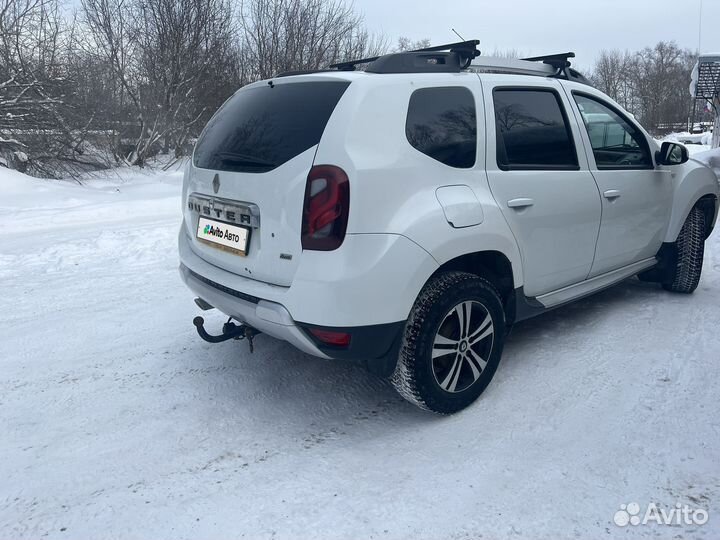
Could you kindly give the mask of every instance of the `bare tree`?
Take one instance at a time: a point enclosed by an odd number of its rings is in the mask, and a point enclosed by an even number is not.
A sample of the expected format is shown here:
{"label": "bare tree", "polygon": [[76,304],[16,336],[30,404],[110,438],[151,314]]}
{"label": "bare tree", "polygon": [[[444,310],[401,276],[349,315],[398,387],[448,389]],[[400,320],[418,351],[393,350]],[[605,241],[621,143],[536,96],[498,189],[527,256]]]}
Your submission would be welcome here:
{"label": "bare tree", "polygon": [[490,52],[488,53],[483,52],[483,54],[488,56],[501,58],[512,59],[517,59],[523,57],[523,54],[516,49],[500,49],[496,47]]}
{"label": "bare tree", "polygon": [[597,61],[591,77],[595,85],[639,118],[644,125],[651,130],[659,132],[675,128],[686,123],[691,105],[687,92],[691,71],[697,55],[693,52],[679,47],[674,42],[660,42],[653,47],[647,47],[636,53],[623,52],[618,50],[602,51]]}
{"label": "bare tree", "polygon": [[[188,151],[205,122],[228,96],[245,83],[283,71],[320,69],[336,61],[383,54],[388,48],[384,39],[368,32],[359,16],[345,0],[247,0],[238,6],[235,0],[80,0],[78,14],[68,19],[59,11],[62,0],[0,0],[0,155],[10,166],[49,176],[112,164],[144,165],[155,153],[174,151],[177,157]],[[70,171],[69,164],[82,167]]]}
{"label": "bare tree", "polygon": [[[140,3],[138,26],[139,57],[142,70],[147,78],[145,95],[160,108],[153,128],[155,137],[163,138],[163,151],[167,153],[170,147],[181,148],[191,130],[209,106],[218,105],[210,100],[203,104],[199,94],[205,81],[219,75],[218,68],[226,64],[231,55],[230,45],[233,38],[232,15],[229,3],[225,0],[153,0]],[[156,142],[149,138],[150,144]]]}
{"label": "bare tree", "polygon": [[[132,104],[137,124],[137,132],[132,151],[122,157],[130,164],[142,164],[148,148],[146,133],[146,119],[139,89],[135,83],[138,76],[136,59],[139,52],[137,37],[133,23],[135,14],[130,0],[82,0],[81,4],[85,25],[89,32],[88,40],[85,44],[85,53],[99,63],[105,64],[111,73],[116,92],[118,108],[121,113],[128,101]],[[115,129],[117,133],[116,150],[121,148],[124,131],[121,119],[115,110]]]}
{"label": "bare tree", "polygon": [[617,50],[602,50],[599,56],[592,75],[592,79],[597,88],[604,92],[615,100],[628,110],[633,113],[634,105],[633,101],[635,61],[630,53]]}
{"label": "bare tree", "polygon": [[410,38],[404,36],[398,37],[397,44],[395,50],[397,52],[402,52],[416,50],[432,46],[429,38],[425,38],[418,40],[413,40]]}
{"label": "bare tree", "polygon": [[55,5],[43,0],[1,0],[0,5],[0,151],[18,168],[25,169],[28,165],[27,155],[32,145],[32,135],[53,127],[49,119],[55,116],[54,109],[58,102],[52,95],[50,88],[57,79],[55,58],[59,30],[54,10]]}
{"label": "bare tree", "polygon": [[77,85],[66,68],[66,51],[70,35],[69,26],[60,13],[59,0],[0,0],[0,152],[5,163],[16,168],[40,174],[52,175],[59,171],[72,172],[79,166],[99,166],[95,159],[85,156],[83,121],[85,116],[69,104],[68,94],[73,92]]}
{"label": "bare tree", "polygon": [[654,48],[647,47],[638,53],[636,67],[636,91],[642,121],[651,129],[657,129],[661,123],[686,123],[689,109],[689,101],[686,88],[689,83],[691,70],[696,57],[688,51],[681,50],[674,42],[659,42]]}
{"label": "bare tree", "polygon": [[248,68],[244,76],[250,80],[255,79],[269,78],[280,72],[318,69],[341,60],[379,55],[387,49],[384,40],[373,37],[362,26],[362,17],[354,12],[351,6],[339,0],[248,0],[241,12],[241,26],[243,34],[243,58]]}
{"label": "bare tree", "polygon": [[[85,51],[110,67],[117,88],[118,112],[114,123],[118,134],[117,153],[126,163],[142,165],[150,155],[160,150],[167,152],[171,147],[180,152],[193,128],[201,119],[206,110],[217,107],[219,98],[200,95],[202,90],[207,90],[207,80],[222,75],[222,67],[231,60],[233,35],[231,6],[226,0],[81,0],[84,17],[91,36]],[[135,122],[127,127],[126,106],[133,111]],[[125,144],[128,139],[133,141],[132,145]]]}

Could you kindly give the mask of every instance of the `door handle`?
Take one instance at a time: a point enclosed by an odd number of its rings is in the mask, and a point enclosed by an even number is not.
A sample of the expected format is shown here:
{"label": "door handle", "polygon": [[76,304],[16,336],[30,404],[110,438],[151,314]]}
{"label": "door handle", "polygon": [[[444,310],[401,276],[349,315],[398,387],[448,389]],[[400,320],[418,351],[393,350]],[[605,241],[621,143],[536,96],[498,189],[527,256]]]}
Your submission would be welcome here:
{"label": "door handle", "polygon": [[530,198],[518,198],[507,201],[507,206],[510,208],[522,208],[529,207],[534,205],[534,200]]}
{"label": "door handle", "polygon": [[603,193],[604,197],[609,200],[613,200],[618,198],[622,195],[621,194],[619,190],[613,190],[608,190]]}

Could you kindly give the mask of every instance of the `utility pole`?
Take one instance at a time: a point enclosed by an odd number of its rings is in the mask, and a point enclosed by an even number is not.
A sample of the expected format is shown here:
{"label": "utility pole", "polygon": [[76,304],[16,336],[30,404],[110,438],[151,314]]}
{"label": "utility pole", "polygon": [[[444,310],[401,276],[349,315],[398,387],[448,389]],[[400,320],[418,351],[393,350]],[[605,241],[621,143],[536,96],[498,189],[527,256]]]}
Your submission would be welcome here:
{"label": "utility pole", "polygon": [[700,0],[699,18],[698,25],[698,54],[702,54],[702,18],[703,4],[703,0]]}

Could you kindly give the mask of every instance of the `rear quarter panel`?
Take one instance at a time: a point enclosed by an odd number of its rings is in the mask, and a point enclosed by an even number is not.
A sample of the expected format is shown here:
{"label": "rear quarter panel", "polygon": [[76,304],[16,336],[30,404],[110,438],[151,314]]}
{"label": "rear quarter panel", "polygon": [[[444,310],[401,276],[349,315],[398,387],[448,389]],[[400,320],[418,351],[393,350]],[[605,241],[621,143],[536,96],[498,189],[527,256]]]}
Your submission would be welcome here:
{"label": "rear quarter panel", "polygon": [[[516,287],[523,284],[522,267],[515,239],[491,195],[485,170],[485,115],[480,80],[475,73],[442,75],[368,75],[366,80],[355,80],[336,109],[320,142],[314,163],[338,165],[346,171],[350,179],[351,198],[348,234],[396,234],[404,236],[424,249],[440,265],[463,254],[490,250],[502,252],[511,262]],[[410,96],[417,88],[463,86],[471,90],[475,98],[478,127],[477,159],[474,168],[462,169],[449,167],[421,153],[411,146],[406,137],[405,128]],[[481,224],[455,229],[448,222],[436,194],[437,187],[465,185],[473,191],[479,202],[483,218]],[[423,284],[430,275],[420,280]]]}

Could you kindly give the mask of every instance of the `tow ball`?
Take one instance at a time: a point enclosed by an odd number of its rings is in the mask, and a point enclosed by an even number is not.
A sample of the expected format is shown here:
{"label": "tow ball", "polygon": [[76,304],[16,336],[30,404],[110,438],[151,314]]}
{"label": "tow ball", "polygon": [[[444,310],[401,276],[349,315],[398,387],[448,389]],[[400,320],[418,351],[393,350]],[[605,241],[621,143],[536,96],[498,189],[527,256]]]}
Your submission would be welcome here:
{"label": "tow ball", "polygon": [[238,325],[233,323],[231,318],[222,326],[222,334],[218,335],[212,335],[207,332],[204,327],[204,319],[198,315],[192,320],[200,337],[204,340],[211,343],[220,343],[232,339],[241,340],[246,339],[249,345],[250,352],[254,353],[253,338],[261,332],[248,325],[242,324]]}

